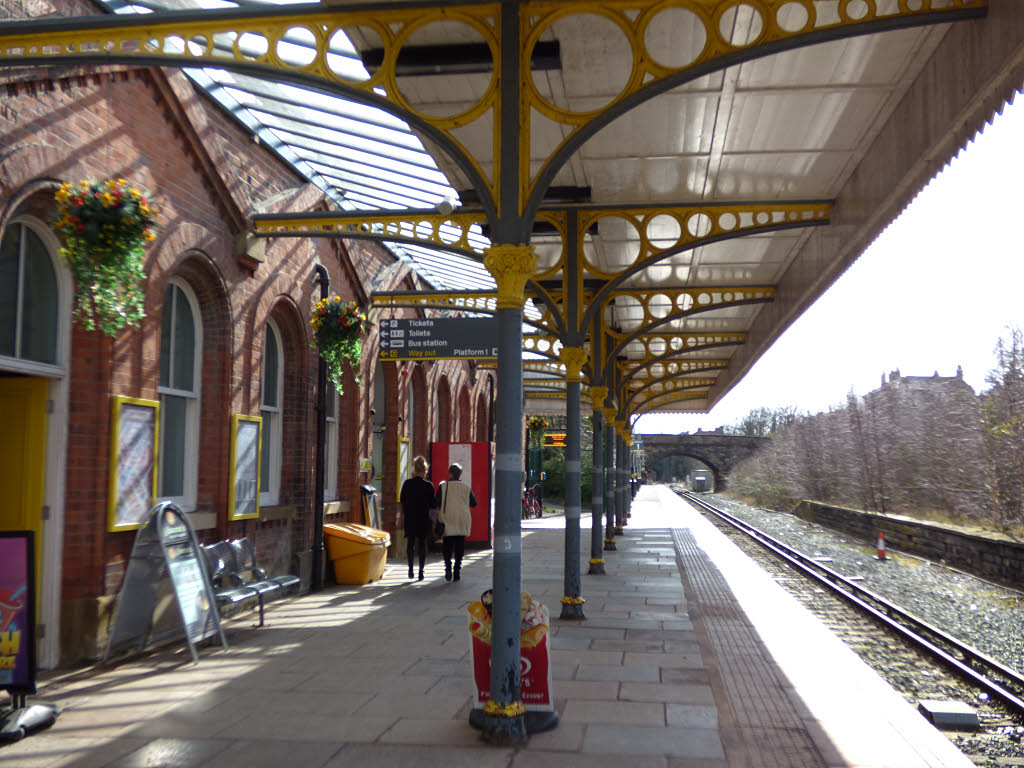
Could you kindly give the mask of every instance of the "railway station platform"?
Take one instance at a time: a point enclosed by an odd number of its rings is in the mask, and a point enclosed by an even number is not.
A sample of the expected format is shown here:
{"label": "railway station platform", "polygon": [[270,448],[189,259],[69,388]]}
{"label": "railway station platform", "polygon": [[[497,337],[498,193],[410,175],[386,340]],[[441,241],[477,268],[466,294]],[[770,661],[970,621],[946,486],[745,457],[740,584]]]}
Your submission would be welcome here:
{"label": "railway station platform", "polygon": [[564,552],[561,515],[523,522],[523,588],[550,608],[554,694],[561,723],[517,749],[485,745],[468,723],[472,691],[466,606],[491,585],[490,551],[468,551],[460,582],[445,583],[439,555],[431,554],[424,582],[407,580],[404,558],[390,562],[382,581],[358,587],[336,587],[268,606],[266,627],[253,630],[251,615],[227,623],[230,648],[204,647],[197,665],[183,649],[170,649],[115,666],[41,675],[38,698],[58,703],[64,710],[52,728],[0,748],[0,766],[23,768],[222,768],[387,766],[655,768],[968,768],[969,760],[721,534],[665,486],[642,487],[628,526],[605,557],[607,574],[588,576],[590,518],[582,521],[584,622],[559,621]]}

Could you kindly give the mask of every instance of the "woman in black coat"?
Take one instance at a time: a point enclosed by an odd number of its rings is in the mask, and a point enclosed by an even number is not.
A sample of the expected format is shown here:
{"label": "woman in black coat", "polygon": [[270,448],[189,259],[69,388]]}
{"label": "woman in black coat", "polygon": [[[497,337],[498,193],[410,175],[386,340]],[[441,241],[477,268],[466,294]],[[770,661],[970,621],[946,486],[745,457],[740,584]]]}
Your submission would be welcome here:
{"label": "woman in black coat", "polygon": [[414,550],[418,553],[419,565],[418,579],[423,581],[427,547],[427,539],[431,531],[430,509],[434,498],[434,487],[425,477],[429,467],[424,457],[418,456],[413,459],[413,477],[404,482],[400,493],[404,530],[407,541],[407,554],[410,580],[414,577]]}

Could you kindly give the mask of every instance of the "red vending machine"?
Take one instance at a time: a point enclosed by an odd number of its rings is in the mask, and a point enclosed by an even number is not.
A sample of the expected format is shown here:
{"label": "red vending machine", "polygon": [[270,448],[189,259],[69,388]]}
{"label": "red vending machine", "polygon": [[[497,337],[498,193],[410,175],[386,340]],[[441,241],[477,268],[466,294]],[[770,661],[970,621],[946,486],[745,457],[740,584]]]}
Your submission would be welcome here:
{"label": "red vending machine", "polygon": [[492,495],[493,445],[488,442],[434,442],[431,446],[431,478],[436,491],[442,481],[447,480],[449,466],[453,463],[459,463],[463,469],[461,480],[469,484],[477,501],[477,506],[471,508],[472,518],[471,532],[465,541],[491,547]]}

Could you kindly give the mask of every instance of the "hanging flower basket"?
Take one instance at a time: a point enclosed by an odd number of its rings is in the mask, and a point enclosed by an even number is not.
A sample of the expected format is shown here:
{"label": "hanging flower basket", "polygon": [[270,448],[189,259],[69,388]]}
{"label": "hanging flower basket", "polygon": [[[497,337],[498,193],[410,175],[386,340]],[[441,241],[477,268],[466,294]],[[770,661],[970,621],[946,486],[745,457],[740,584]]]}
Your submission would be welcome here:
{"label": "hanging flower basket", "polygon": [[55,195],[57,209],[54,225],[64,244],[60,252],[75,278],[74,317],[89,330],[99,328],[112,338],[125,325],[137,325],[144,316],[143,263],[145,245],[155,239],[154,212],[141,192],[122,179],[80,181],[77,185],[65,182]]}
{"label": "hanging flower basket", "polygon": [[528,442],[532,442],[538,446],[542,445],[544,432],[548,426],[548,421],[543,416],[532,416],[527,420],[526,425],[528,436]]}
{"label": "hanging flower basket", "polygon": [[342,380],[345,366],[351,369],[358,384],[361,361],[361,339],[369,330],[371,326],[365,310],[355,301],[343,302],[340,297],[335,296],[320,300],[314,306],[310,323],[314,331],[313,345],[319,347],[321,358],[327,363],[328,373],[338,392],[342,394]]}

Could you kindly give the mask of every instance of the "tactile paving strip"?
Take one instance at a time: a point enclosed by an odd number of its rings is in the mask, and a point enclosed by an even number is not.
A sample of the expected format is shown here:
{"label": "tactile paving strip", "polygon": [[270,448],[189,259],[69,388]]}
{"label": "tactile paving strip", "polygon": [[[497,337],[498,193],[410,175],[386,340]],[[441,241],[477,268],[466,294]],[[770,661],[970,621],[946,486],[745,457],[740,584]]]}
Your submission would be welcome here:
{"label": "tactile paving strip", "polygon": [[[698,546],[691,532],[685,529],[673,529],[673,537],[680,564],[681,576],[688,584],[696,610],[692,616],[703,622],[719,674],[734,717],[738,740],[751,760],[750,765],[765,768],[825,768],[826,762],[807,731],[755,630],[744,616],[724,578],[714,564]],[[732,741],[723,732],[723,741],[727,744]]]}

